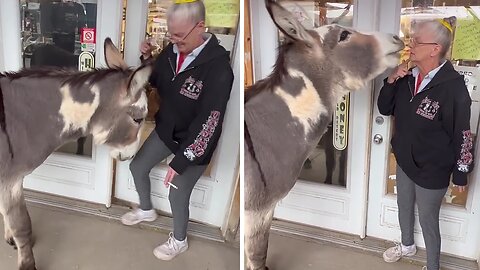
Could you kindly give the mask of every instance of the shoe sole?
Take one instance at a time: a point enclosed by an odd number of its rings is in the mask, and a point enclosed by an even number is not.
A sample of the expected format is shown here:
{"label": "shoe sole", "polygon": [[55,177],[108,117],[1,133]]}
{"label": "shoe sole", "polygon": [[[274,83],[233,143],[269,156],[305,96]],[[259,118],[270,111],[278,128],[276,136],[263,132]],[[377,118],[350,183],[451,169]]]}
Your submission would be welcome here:
{"label": "shoe sole", "polygon": [[385,262],[389,263],[393,263],[398,261],[403,257],[410,257],[415,255],[416,254],[416,250],[415,253],[410,254],[406,254],[399,257],[395,260],[394,259],[390,259],[384,256],[386,255],[383,254],[383,258]]}
{"label": "shoe sole", "polygon": [[164,261],[169,261],[173,259],[177,256],[186,251],[187,251],[188,247],[186,248],[185,249],[185,250],[180,251],[180,252],[173,256],[167,256],[159,254],[158,255],[155,249],[153,253],[156,258]]}
{"label": "shoe sole", "polygon": [[154,217],[152,218],[148,218],[140,220],[138,220],[134,222],[124,221],[126,220],[121,219],[122,224],[129,226],[135,225],[142,222],[152,222],[156,220],[157,218],[158,217]]}

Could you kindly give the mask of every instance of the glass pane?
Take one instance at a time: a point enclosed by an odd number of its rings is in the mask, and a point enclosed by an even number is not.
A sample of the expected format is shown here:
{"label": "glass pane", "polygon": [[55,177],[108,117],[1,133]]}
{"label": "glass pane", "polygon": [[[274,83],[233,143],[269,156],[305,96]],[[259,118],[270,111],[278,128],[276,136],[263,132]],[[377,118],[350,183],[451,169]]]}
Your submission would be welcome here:
{"label": "glass pane", "polygon": [[[328,129],[304,164],[299,178],[306,181],[329,184],[346,187],[346,175],[348,146],[350,99],[348,94],[338,104],[331,123],[329,124]],[[280,2],[283,6],[295,15],[297,19],[308,29],[332,23],[336,21],[341,25],[353,27],[353,8],[350,1],[295,1],[285,0]],[[285,36],[278,30],[280,43],[285,42]]]}
{"label": "glass pane", "polygon": [[[240,0],[203,0],[206,8],[206,22],[207,31],[215,34],[219,40],[221,45],[228,51],[232,53],[239,20],[239,11]],[[166,11],[175,2],[170,0],[149,0],[148,16],[146,34],[146,38],[152,37],[156,50],[152,53],[156,55],[167,46],[169,41],[165,37],[167,30],[167,24]],[[146,121],[145,129],[146,137],[155,126],[154,119],[154,114],[158,111],[159,97],[154,88],[147,89],[148,99],[148,104],[149,112]],[[167,166],[169,162],[173,159],[173,154],[165,160],[161,162],[158,166]],[[203,174],[210,177],[213,164],[211,163]],[[214,156],[211,160],[215,160]]]}
{"label": "glass pane", "polygon": [[[61,68],[78,68],[79,58],[80,53],[85,50],[91,51],[94,55],[94,44],[81,43],[81,35],[85,30],[92,29],[92,38],[93,40],[96,26],[96,16],[97,6],[95,0],[77,1],[33,0],[20,0],[21,24],[22,54],[23,66],[26,68],[44,66],[53,66]],[[57,149],[57,152],[87,156],[92,156],[92,137],[90,136],[67,144]]]}
{"label": "glass pane", "polygon": [[[206,23],[207,31],[215,34],[219,40],[221,45],[228,51],[232,52],[239,21],[239,10],[240,0],[226,0],[221,1],[217,0],[203,0],[206,8]],[[166,11],[174,2],[170,0],[150,0],[149,5],[146,35],[153,38],[157,47],[156,53],[160,52],[168,43],[168,41],[165,37],[167,30]]]}
{"label": "glass pane", "polygon": [[[454,66],[456,70],[464,74],[472,100],[471,115],[471,129],[473,134],[474,142],[476,141],[478,130],[480,106],[480,96],[478,92],[478,85],[480,81],[480,37],[474,34],[480,32],[480,23],[478,23],[478,17],[480,14],[480,6],[472,6],[470,9],[465,8],[476,3],[478,5],[478,1],[445,1],[421,0],[414,0],[412,1],[403,1],[403,6],[401,14],[401,19],[400,36],[407,44],[410,40],[411,26],[417,21],[423,19],[435,19],[456,16],[457,20],[452,45],[447,56]],[[444,199],[444,203],[461,206],[465,207],[469,191],[460,193],[451,184]],[[396,194],[396,161],[391,149],[388,160],[387,193],[392,194]],[[401,61],[409,58],[409,50],[407,46],[403,53]],[[464,35],[465,28],[473,34]],[[470,46],[474,50],[468,49]],[[464,6],[457,5],[462,3]]]}

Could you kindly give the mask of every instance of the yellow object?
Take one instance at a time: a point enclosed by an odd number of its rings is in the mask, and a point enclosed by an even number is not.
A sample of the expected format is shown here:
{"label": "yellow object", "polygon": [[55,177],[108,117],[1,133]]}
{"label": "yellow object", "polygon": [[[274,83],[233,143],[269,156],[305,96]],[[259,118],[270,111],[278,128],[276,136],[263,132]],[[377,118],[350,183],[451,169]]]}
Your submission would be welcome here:
{"label": "yellow object", "polygon": [[467,9],[471,15],[469,18],[464,18],[457,20],[457,24],[453,43],[452,54],[452,60],[480,60],[480,46],[478,46],[478,42],[480,39],[480,20],[474,13]]}
{"label": "yellow object", "polygon": [[443,19],[438,19],[439,22],[444,25],[446,29],[447,28],[450,32],[451,33],[453,33],[452,25],[451,27],[450,24]]}
{"label": "yellow object", "polygon": [[175,0],[175,4],[179,4],[190,3],[198,1],[199,0]]}
{"label": "yellow object", "polygon": [[450,24],[443,19],[439,19],[438,21],[444,26],[452,33],[453,33],[453,30]]}
{"label": "yellow object", "polygon": [[236,27],[239,19],[240,5],[240,0],[203,0],[206,8],[206,25],[209,27],[219,27],[232,28]]}

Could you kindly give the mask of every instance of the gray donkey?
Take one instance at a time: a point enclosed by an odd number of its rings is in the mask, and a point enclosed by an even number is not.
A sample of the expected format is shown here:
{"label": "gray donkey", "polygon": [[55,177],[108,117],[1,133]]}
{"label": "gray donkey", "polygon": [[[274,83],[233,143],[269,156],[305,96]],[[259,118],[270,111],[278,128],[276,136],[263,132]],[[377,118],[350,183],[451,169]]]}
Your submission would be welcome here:
{"label": "gray donkey", "polygon": [[278,56],[273,73],[265,79],[258,82],[245,92],[244,116],[245,138],[244,148],[245,206],[245,239],[246,269],[251,270],[267,270],[266,262],[269,232],[275,206],[293,187],[305,161],[326,130],[337,102],[344,95],[351,91],[364,87],[366,83],[390,67],[394,67],[399,61],[398,52],[405,46],[397,36],[377,33],[366,34],[337,25],[327,25],[308,31],[283,7],[271,0],[266,0],[266,6],[274,22],[287,38],[287,42],[279,48]]}
{"label": "gray donkey", "polygon": [[145,65],[133,70],[129,69],[111,40],[107,38],[104,44],[105,56],[108,69],[100,69],[88,72],[80,72],[72,70],[44,69],[26,69],[16,73],[0,74],[0,211],[4,217],[5,237],[7,243],[18,248],[18,266],[20,270],[36,270],[32,247],[32,233],[31,222],[25,203],[22,186],[24,177],[29,174],[37,167],[57,148],[66,142],[91,134],[96,144],[106,144],[112,148],[111,153],[112,157],[125,160],[133,157],[139,145],[141,125],[147,114],[147,100],[143,86],[147,81],[152,69],[151,65]]}

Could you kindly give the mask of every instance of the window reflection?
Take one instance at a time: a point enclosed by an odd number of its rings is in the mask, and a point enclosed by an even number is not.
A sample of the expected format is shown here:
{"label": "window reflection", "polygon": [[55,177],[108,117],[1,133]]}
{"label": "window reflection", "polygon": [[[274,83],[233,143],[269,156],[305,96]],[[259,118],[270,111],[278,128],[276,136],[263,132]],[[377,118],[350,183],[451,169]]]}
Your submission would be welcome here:
{"label": "window reflection", "polygon": [[[480,66],[480,53],[473,57],[464,53],[455,52],[455,47],[464,42],[458,32],[459,24],[471,26],[475,33],[480,33],[480,23],[473,25],[480,15],[480,9],[479,2],[474,0],[466,1],[444,1],[440,2],[431,0],[415,0],[411,1],[403,1],[403,7],[401,12],[400,29],[399,35],[407,45],[410,41],[411,35],[411,27],[417,20],[445,18],[456,15],[457,23],[452,43],[452,47],[447,55],[448,59],[452,62],[457,71],[472,70],[471,67],[479,74],[478,70]],[[478,93],[478,83],[476,86],[471,84],[467,84],[472,99],[471,128],[475,141],[478,130],[480,106],[480,96]],[[465,207],[469,191],[460,193],[457,190],[452,188],[453,184],[451,183],[444,198],[444,203]],[[396,194],[396,161],[391,149],[388,157],[387,194]],[[407,46],[402,54],[401,61],[405,60],[409,58],[409,49]],[[472,40],[474,47],[479,48],[480,41],[477,37]],[[476,78],[480,78],[477,74]]]}
{"label": "window reflection", "polygon": [[[342,101],[337,104],[337,108],[331,123],[328,125],[328,129],[304,164],[299,179],[311,182],[321,183],[346,187],[346,177],[348,145],[348,137],[349,129],[348,125],[349,117],[349,94]],[[349,27],[353,27],[353,9],[351,1],[318,1],[300,1],[282,0],[281,5],[294,14],[296,18],[305,28],[310,29],[327,24],[336,23]],[[278,30],[280,43],[285,42],[285,36]]]}
{"label": "window reflection", "polygon": [[[82,44],[82,29],[96,29],[96,17],[97,7],[96,0],[78,0],[74,1],[66,0],[20,0],[22,52],[23,67],[27,68],[34,67],[51,66],[61,68],[67,68],[78,69],[79,57],[81,52],[87,50],[94,53],[94,44]],[[92,138],[90,136],[86,138],[81,138],[76,142],[69,143],[59,148],[56,152],[88,156],[92,156]]]}
{"label": "window reflection", "polygon": [[[240,0],[203,0],[206,8],[206,25],[207,31],[216,35],[221,44],[232,56],[239,20],[240,4]],[[169,40],[166,38],[167,28],[167,22],[166,13],[173,1],[169,0],[149,0],[149,6],[146,33],[146,38],[151,38],[152,42],[156,47],[153,53],[154,56],[159,54],[168,44]],[[148,87],[147,91],[149,112],[144,126],[142,132],[142,138],[146,139],[150,133],[154,130],[154,116],[158,109],[160,98],[154,89]],[[203,176],[209,176],[212,169],[213,163],[210,163]],[[158,166],[165,166],[172,160],[173,154],[165,160]]]}

